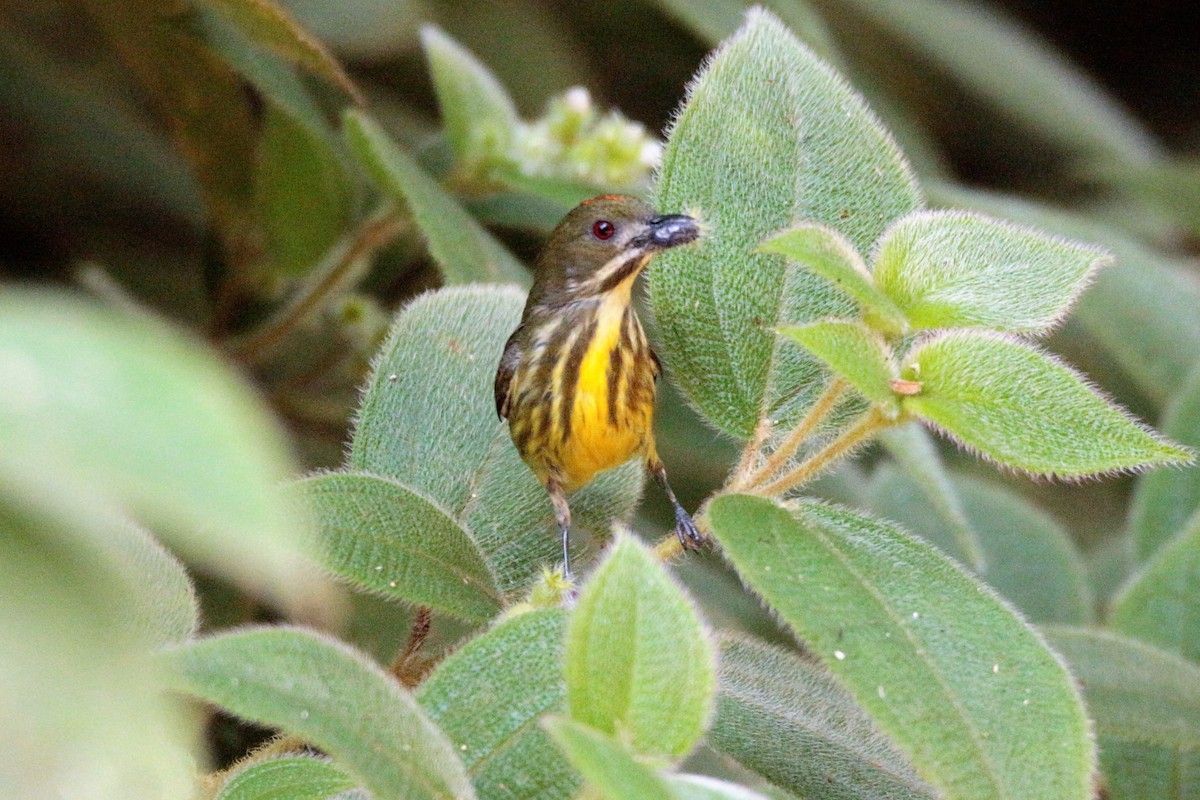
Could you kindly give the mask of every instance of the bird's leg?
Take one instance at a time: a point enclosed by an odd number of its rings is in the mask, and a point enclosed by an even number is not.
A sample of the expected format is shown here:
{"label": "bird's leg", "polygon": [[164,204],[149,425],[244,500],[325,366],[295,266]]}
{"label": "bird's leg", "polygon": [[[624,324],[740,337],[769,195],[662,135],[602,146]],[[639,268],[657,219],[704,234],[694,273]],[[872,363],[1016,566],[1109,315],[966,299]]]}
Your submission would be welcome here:
{"label": "bird's leg", "polygon": [[681,544],[685,550],[697,548],[707,540],[700,532],[691,516],[683,508],[676,498],[668,482],[665,467],[656,454],[651,454],[647,461],[647,467],[658,484],[662,489],[673,506],[676,519],[676,525],[675,530]]}
{"label": "bird's leg", "polygon": [[550,478],[544,483],[555,510],[556,520],[561,530],[564,572],[564,578],[570,580],[572,576],[569,561],[569,531],[571,524],[571,512],[565,495],[559,483],[554,478]]}

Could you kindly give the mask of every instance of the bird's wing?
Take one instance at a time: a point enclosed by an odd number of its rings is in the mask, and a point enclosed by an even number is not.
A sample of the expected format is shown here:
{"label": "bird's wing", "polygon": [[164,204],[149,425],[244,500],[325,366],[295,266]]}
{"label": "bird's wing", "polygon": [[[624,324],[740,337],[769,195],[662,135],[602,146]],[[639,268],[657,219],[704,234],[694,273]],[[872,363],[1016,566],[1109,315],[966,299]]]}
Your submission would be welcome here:
{"label": "bird's wing", "polygon": [[510,337],[506,343],[496,374],[494,382],[494,395],[497,414],[502,420],[507,419],[510,408],[510,394],[516,374],[516,370],[521,357],[521,351],[518,335],[521,329],[517,329]]}

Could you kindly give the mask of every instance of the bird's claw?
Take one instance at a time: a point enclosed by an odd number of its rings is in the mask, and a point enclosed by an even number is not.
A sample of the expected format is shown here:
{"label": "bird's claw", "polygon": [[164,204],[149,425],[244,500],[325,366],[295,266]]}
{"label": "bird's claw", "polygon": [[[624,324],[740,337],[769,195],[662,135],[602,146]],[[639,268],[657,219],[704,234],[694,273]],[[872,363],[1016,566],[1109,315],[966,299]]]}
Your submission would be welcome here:
{"label": "bird's claw", "polygon": [[686,550],[696,550],[708,540],[698,529],[691,516],[681,507],[677,506],[675,510],[676,518],[676,533],[682,546]]}

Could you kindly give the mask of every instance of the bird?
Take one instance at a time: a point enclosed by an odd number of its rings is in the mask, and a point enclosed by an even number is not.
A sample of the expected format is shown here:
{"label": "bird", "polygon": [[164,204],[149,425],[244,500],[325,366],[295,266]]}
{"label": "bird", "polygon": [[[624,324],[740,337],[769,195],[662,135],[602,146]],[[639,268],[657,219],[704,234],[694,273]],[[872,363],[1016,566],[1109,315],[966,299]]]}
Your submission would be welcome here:
{"label": "bird", "polygon": [[558,222],[536,259],[534,280],[519,323],[504,346],[493,385],[497,415],[506,421],[516,450],[548,492],[562,538],[564,577],[571,578],[568,544],[572,518],[567,495],[588,483],[596,474],[639,457],[674,507],[677,536],[685,549],[693,549],[706,540],[676,498],[654,444],[653,420],[661,362],[650,346],[631,300],[633,283],[657,252],[697,241],[702,231],[696,218],[683,214],[660,214],[646,201],[627,195],[604,195],[583,201]]}

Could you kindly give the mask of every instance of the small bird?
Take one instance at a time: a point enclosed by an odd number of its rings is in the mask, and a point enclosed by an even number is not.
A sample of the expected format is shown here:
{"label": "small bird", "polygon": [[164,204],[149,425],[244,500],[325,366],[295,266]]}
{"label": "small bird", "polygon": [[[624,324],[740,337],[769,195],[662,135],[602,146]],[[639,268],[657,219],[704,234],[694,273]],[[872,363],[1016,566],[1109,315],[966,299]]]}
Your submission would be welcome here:
{"label": "small bird", "polygon": [[570,577],[568,542],[571,514],[566,495],[589,482],[598,473],[640,456],[675,508],[677,536],[686,549],[705,540],[668,485],[665,468],[656,451],[653,429],[657,379],[662,370],[630,301],[634,281],[656,252],[695,241],[701,233],[697,221],[688,215],[659,215],[649,204],[630,196],[606,195],[581,202],[557,225],[537,259],[534,281],[519,325],[507,341],[496,374],[494,388],[497,414],[509,422],[510,434],[519,453],[549,493],[561,531],[565,576]]}

